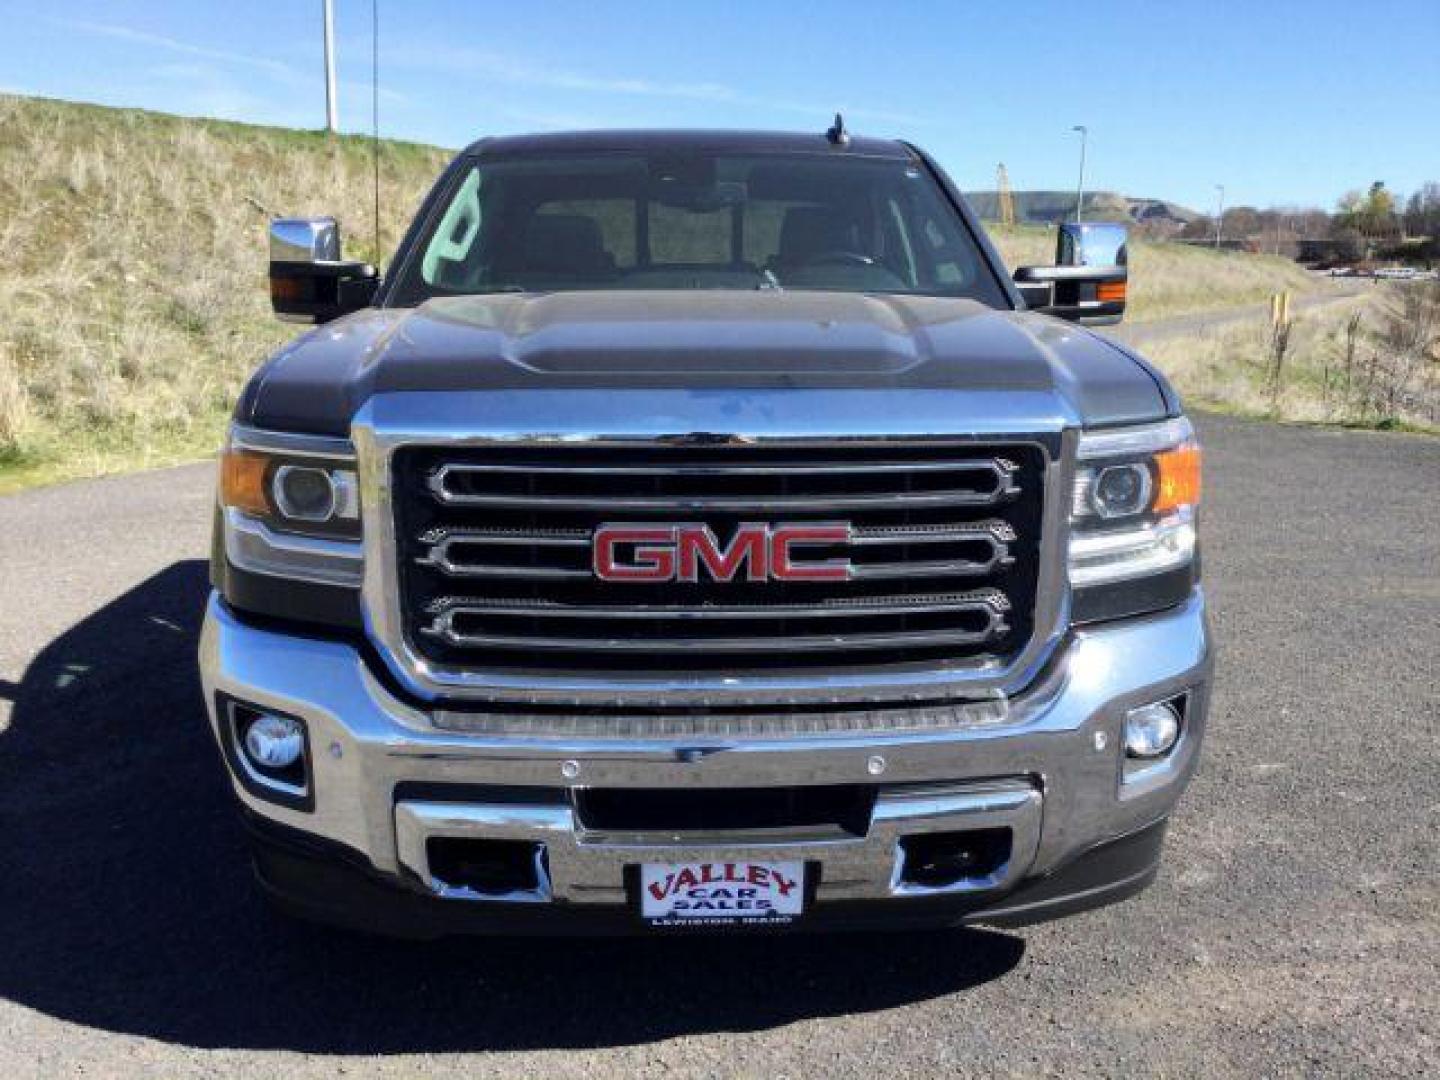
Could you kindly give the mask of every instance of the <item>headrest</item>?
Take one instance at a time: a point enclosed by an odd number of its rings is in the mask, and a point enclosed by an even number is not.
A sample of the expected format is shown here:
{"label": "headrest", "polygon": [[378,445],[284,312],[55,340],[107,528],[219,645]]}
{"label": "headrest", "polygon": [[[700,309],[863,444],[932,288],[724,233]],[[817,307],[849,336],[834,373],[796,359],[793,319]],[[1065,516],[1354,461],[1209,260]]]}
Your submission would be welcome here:
{"label": "headrest", "polygon": [[527,224],[524,239],[524,256],[525,268],[532,271],[568,273],[581,273],[608,268],[611,264],[605,253],[600,225],[589,216],[569,214],[536,214]]}
{"label": "headrest", "polygon": [[784,215],[779,240],[778,258],[780,262],[799,263],[826,252],[859,250],[859,239],[853,222],[830,206],[791,207]]}

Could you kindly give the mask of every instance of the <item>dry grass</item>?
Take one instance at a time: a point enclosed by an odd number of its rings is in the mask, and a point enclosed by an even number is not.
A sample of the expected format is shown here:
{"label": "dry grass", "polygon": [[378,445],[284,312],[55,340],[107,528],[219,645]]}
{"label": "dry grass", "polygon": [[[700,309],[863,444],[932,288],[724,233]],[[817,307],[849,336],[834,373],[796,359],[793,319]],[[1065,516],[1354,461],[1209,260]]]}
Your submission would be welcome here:
{"label": "dry grass", "polygon": [[[261,359],[292,332],[269,314],[265,288],[265,218],[250,201],[286,213],[335,212],[357,257],[373,258],[369,145],[365,141],[0,95],[0,307],[7,315],[0,327],[0,490],[29,482],[181,460],[214,448],[237,390]],[[447,156],[432,148],[390,142],[382,155],[383,246],[392,246]]]}
{"label": "dry grass", "polygon": [[[372,261],[370,147],[366,140],[0,95],[0,347],[0,491],[51,480],[178,461],[209,453],[217,444],[236,392],[265,355],[295,332],[269,314],[265,286],[265,208],[288,214],[334,212],[351,241],[346,252]],[[1162,251],[1140,243],[1133,254],[1133,313],[1139,318],[1188,308],[1251,301],[1282,287],[1298,287],[1293,266],[1193,251]],[[390,250],[448,154],[433,148],[388,141],[382,160],[383,250]],[[1017,230],[997,238],[1012,263],[1047,261],[1054,240],[1043,230]]]}
{"label": "dry grass", "polygon": [[[1262,302],[1277,291],[1304,293],[1320,285],[1294,262],[1280,257],[1210,250],[1189,245],[1133,240],[1129,246],[1130,288],[1127,321],[1142,321],[1189,312]],[[1012,228],[992,227],[990,232],[1007,264],[1012,268],[1022,265],[1041,265],[1054,261],[1055,231],[1044,227],[1020,226]]]}
{"label": "dry grass", "polygon": [[1213,331],[1148,346],[1145,354],[1172,379],[1189,404],[1272,419],[1440,432],[1440,286],[1387,287],[1348,303],[1330,305],[1296,316],[1287,336],[1277,335],[1265,321],[1224,327]]}

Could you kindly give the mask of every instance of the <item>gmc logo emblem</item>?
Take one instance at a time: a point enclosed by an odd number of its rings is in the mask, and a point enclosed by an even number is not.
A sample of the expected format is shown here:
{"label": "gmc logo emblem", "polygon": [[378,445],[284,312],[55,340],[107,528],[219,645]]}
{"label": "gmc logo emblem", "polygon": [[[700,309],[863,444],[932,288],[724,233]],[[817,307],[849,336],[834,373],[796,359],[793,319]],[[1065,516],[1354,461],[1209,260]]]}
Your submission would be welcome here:
{"label": "gmc logo emblem", "polygon": [[844,581],[852,575],[849,559],[817,559],[807,556],[807,549],[847,543],[852,535],[848,523],[810,523],[776,524],[748,522],[739,525],[727,546],[721,543],[708,525],[701,523],[667,524],[606,523],[595,530],[593,540],[593,571],[599,579],[617,582],[698,582],[702,574],[717,582],[731,582],[742,575],[748,582],[785,581]]}

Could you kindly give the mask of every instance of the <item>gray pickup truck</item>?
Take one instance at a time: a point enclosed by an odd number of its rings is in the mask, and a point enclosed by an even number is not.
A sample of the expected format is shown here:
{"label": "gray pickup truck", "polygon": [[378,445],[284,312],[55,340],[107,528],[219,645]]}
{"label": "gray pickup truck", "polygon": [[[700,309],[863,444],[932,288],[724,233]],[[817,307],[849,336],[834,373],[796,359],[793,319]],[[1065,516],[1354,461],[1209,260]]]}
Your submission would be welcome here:
{"label": "gray pickup truck", "polygon": [[319,324],[268,359],[241,394],[222,459],[210,599],[199,655],[212,727],[251,834],[263,890],[300,916],[416,937],[462,932],[590,933],[1026,924],[1126,898],[1154,879],[1168,819],[1199,758],[1213,665],[1195,540],[1201,452],[1171,386],[1139,356],[1085,326],[1119,319],[1127,288],[1124,239],[1114,226],[1066,226],[1055,265],[1008,272],[953,184],[926,154],[905,142],[852,138],[838,126],[827,133],[599,132],[481,140],[457,156],[428,195],[386,273],[342,257],[333,219],[282,219],[271,224],[271,302],[282,317]]}

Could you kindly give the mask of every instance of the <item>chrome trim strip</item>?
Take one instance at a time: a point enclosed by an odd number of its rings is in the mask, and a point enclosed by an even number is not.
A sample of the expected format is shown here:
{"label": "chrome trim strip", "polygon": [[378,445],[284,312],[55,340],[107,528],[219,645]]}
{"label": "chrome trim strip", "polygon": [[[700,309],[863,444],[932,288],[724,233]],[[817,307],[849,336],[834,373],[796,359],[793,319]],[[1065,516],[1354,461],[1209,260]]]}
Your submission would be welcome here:
{"label": "chrome trim strip", "polygon": [[232,423],[229,430],[229,445],[236,449],[245,449],[265,453],[276,453],[343,461],[354,461],[356,454],[354,446],[349,439],[264,430],[239,423]]}
{"label": "chrome trim strip", "polygon": [[578,605],[546,600],[467,598],[450,603],[438,601],[439,608],[454,606],[472,614],[591,619],[683,620],[732,619],[785,619],[837,617],[845,618],[935,612],[954,612],[967,603],[988,604],[1002,610],[1008,609],[1008,601],[997,590],[964,594],[917,594],[889,597],[861,597],[845,600],[833,598],[816,605],[777,604],[773,605],[718,605],[696,606],[662,605]]}
{"label": "chrome trim strip", "polygon": [[996,543],[989,559],[985,561],[967,560],[919,561],[904,563],[850,564],[849,576],[853,579],[879,579],[884,580],[937,577],[974,576],[986,575],[992,572],[999,566],[1013,562],[1006,545]]}
{"label": "chrome trim strip", "polygon": [[590,530],[580,529],[565,531],[556,530],[527,532],[518,530],[514,531],[460,529],[452,530],[440,529],[422,535],[419,541],[437,545],[463,542],[481,544],[529,546],[591,546],[592,534]]}
{"label": "chrome trim strip", "polygon": [[719,653],[730,654],[767,653],[788,649],[841,652],[927,646],[976,644],[992,640],[1009,628],[1000,613],[987,604],[959,605],[956,612],[983,612],[987,621],[984,630],[951,629],[881,633],[848,633],[837,635],[803,635],[687,638],[669,637],[620,638],[511,635],[488,632],[465,632],[455,628],[455,616],[473,613],[466,607],[454,607],[439,614],[430,625],[419,632],[439,637],[454,647],[482,647],[536,651],[559,650],[618,653]]}
{"label": "chrome trim strip", "polygon": [[224,513],[224,540],[228,561],[240,570],[298,581],[358,588],[363,584],[364,547],[360,541],[345,541],[302,536],[274,531],[262,521],[234,508],[225,508]]}
{"label": "chrome trim strip", "polygon": [[498,579],[545,580],[589,579],[594,577],[593,571],[587,569],[469,563],[456,563],[446,555],[438,555],[433,550],[429,556],[416,557],[414,561],[419,565],[431,566],[452,577],[469,577]]}
{"label": "chrome trim strip", "polygon": [[[1065,559],[1077,426],[1049,392],[749,390],[718,390],[422,392],[372,395],[351,425],[359,462],[366,553],[362,605],[369,634],[396,679],[422,700],[452,698],[516,703],[691,706],[850,702],[886,702],[985,697],[1016,693],[1033,681],[1067,630],[1070,598]],[[600,671],[543,672],[447,667],[420,657],[407,641],[400,617],[397,548],[390,488],[392,455],[400,446],[465,447],[544,445],[644,446],[688,441],[698,445],[736,444],[834,449],[894,446],[1039,445],[1046,463],[1044,505],[1033,637],[1008,664],[989,658],[881,667],[847,664],[832,669],[736,674],[704,672],[660,677]]]}
{"label": "chrome trim strip", "polygon": [[911,526],[858,526],[853,528],[850,544],[861,545],[970,542],[983,537],[1002,544],[1015,541],[1017,535],[1008,523],[997,520],[985,522]]}
{"label": "chrome trim strip", "polygon": [[1193,512],[1186,507],[1161,520],[1121,531],[1094,532],[1077,530],[1071,537],[1068,574],[1073,586],[1085,586],[1129,580],[1180,568],[1193,562],[1197,543]]}
{"label": "chrome trim strip", "polygon": [[1082,433],[1077,450],[1077,460],[1084,461],[1125,456],[1150,454],[1175,447],[1194,439],[1193,427],[1184,416],[1158,423]]}
{"label": "chrome trim strip", "polygon": [[442,466],[431,479],[432,490],[445,491],[444,479],[451,473],[475,473],[560,475],[728,476],[878,474],[901,472],[964,472],[989,471],[1000,486],[1012,470],[1000,459],[989,461],[970,459],[952,462],[921,460],[910,462],[878,462],[847,464],[843,462],[747,465],[688,464],[644,466],[624,465],[602,466],[493,463],[453,463]]}
{"label": "chrome trim strip", "polygon": [[799,510],[893,509],[957,506],[993,506],[1014,497],[1015,489],[1007,488],[991,493],[979,493],[960,490],[919,493],[887,493],[789,497],[748,497],[724,496],[679,498],[668,496],[611,497],[598,495],[568,497],[513,495],[456,495],[450,492],[437,496],[442,501],[455,506],[506,508],[578,509],[607,511],[660,510],[680,512],[707,511],[782,513]]}

